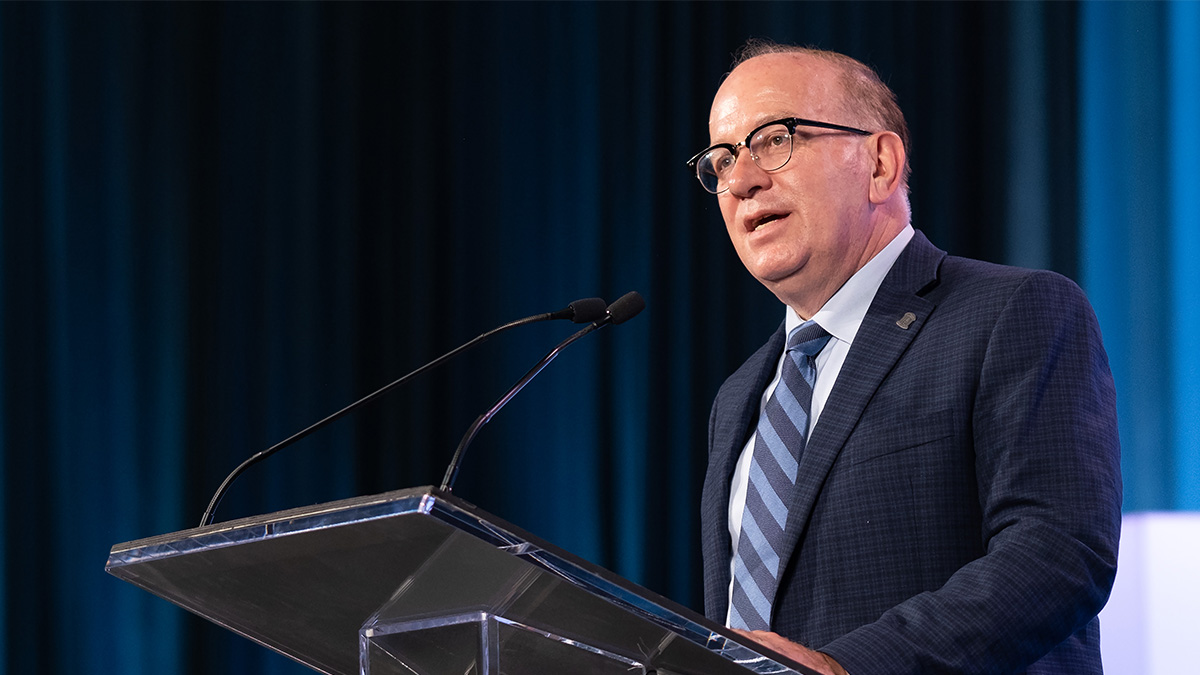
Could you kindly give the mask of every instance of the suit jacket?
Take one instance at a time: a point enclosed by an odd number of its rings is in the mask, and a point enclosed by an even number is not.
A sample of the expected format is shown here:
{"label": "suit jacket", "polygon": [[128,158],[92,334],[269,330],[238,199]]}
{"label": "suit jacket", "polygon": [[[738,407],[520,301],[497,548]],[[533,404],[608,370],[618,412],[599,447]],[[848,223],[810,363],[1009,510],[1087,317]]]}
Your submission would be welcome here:
{"label": "suit jacket", "polygon": [[[1081,290],[1064,276],[947,256],[918,231],[887,275],[869,309],[802,456],[786,529],[783,571],[773,610],[772,630],[830,655],[853,675],[885,673],[1101,673],[1097,613],[1107,599],[1116,570],[1121,491],[1114,388],[1095,316]],[[727,612],[731,549],[727,513],[733,465],[756,425],[761,393],[771,379],[785,340],[782,328],[722,385],[714,404],[709,427],[709,464],[702,496],[706,614],[721,623]]]}

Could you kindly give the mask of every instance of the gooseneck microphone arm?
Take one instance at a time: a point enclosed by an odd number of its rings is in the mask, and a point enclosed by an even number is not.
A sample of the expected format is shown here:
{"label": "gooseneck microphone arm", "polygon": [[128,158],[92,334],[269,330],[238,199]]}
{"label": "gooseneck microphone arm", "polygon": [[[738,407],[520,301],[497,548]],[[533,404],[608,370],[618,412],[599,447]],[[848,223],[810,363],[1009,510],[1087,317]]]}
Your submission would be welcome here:
{"label": "gooseneck microphone arm", "polygon": [[272,455],[336,421],[351,412],[374,401],[415,377],[446,362],[455,357],[477,346],[489,338],[516,327],[542,321],[568,319],[578,324],[603,319],[607,311],[604,300],[597,298],[586,298],[574,301],[566,308],[554,312],[529,316],[500,326],[483,334],[411,372],[406,375],[282,441],[253,455],[243,462],[226,477],[214,494],[200,521],[201,527],[211,524],[217,507],[233,482],[250,467]]}
{"label": "gooseneck microphone arm", "polygon": [[457,477],[465,451],[483,426],[536,376],[568,346],[584,336],[609,324],[620,324],[638,314],[645,306],[644,299],[636,292],[630,292],[621,297],[606,309],[604,316],[567,338],[551,350],[487,410],[475,420],[460,442],[447,469],[440,489],[447,493],[452,492],[453,484]]}

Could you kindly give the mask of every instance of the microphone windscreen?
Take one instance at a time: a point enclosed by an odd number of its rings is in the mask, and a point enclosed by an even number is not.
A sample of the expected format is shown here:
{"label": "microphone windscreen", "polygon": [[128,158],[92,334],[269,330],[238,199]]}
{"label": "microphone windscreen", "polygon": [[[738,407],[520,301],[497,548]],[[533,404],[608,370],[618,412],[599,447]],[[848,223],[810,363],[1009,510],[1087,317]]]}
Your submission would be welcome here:
{"label": "microphone windscreen", "polygon": [[621,297],[609,306],[607,310],[613,324],[619,324],[632,318],[642,311],[645,307],[645,302],[641,295],[635,291],[631,291]]}
{"label": "microphone windscreen", "polygon": [[607,308],[607,303],[601,298],[592,297],[580,299],[573,302],[568,306],[573,313],[570,319],[575,323],[586,323],[594,321],[604,316]]}

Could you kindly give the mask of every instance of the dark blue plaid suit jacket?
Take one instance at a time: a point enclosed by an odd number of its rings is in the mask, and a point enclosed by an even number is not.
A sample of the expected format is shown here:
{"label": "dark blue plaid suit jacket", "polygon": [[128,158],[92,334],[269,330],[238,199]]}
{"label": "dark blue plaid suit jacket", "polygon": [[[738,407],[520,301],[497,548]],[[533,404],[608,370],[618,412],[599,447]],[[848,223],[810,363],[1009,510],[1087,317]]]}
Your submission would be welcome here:
{"label": "dark blue plaid suit jacket", "polygon": [[[1101,673],[1097,613],[1108,597],[1116,568],[1121,492],[1114,389],[1095,316],[1078,286],[1058,274],[999,266],[945,255],[918,232],[889,272],[868,311],[801,460],[797,492],[790,506],[785,568],[775,604],[772,630],[834,657],[852,675],[895,673]],[[709,465],[702,497],[706,614],[721,623],[726,616],[731,547],[726,518],[732,472],[737,456],[755,427],[761,393],[772,376],[784,341],[782,328],[719,389],[709,424]],[[917,317],[905,329],[901,320],[907,312]]]}

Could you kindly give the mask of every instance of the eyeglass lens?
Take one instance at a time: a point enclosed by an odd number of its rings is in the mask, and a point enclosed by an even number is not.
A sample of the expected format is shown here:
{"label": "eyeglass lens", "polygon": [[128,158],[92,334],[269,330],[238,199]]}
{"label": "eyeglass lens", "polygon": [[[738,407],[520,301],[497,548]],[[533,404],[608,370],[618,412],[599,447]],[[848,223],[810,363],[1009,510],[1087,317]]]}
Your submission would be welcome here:
{"label": "eyeglass lens", "polygon": [[[764,171],[773,171],[785,165],[790,158],[792,150],[792,137],[787,127],[780,124],[761,129],[750,139],[749,152],[754,162]],[[728,181],[738,158],[727,148],[715,148],[701,159],[697,164],[697,172],[702,184],[710,193],[722,193],[728,186]]]}

